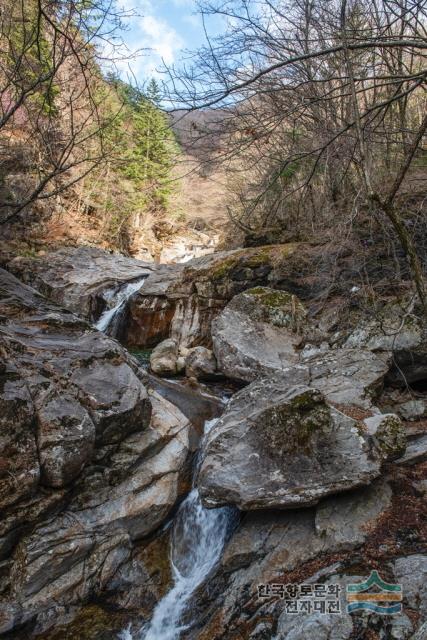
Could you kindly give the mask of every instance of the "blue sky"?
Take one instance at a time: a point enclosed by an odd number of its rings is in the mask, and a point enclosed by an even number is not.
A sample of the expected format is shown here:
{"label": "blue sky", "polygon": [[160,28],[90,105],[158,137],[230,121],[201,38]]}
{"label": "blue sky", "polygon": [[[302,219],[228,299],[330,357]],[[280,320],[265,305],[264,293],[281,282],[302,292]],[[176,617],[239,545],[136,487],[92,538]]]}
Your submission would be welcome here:
{"label": "blue sky", "polygon": [[138,14],[127,19],[128,29],[122,36],[128,49],[133,52],[141,49],[145,49],[137,59],[119,62],[118,66],[124,78],[129,74],[129,65],[137,81],[141,84],[151,77],[159,77],[158,70],[162,64],[162,58],[167,65],[177,63],[182,55],[183,50],[196,48],[203,43],[204,35],[200,16],[196,15],[196,0],[118,0],[118,5],[128,11],[134,10]]}

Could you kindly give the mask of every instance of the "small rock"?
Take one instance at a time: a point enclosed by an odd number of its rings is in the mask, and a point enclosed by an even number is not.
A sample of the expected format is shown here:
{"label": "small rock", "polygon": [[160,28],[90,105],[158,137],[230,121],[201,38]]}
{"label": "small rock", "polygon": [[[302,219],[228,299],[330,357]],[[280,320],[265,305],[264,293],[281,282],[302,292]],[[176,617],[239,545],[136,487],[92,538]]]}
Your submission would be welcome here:
{"label": "small rock", "polygon": [[202,346],[198,346],[190,350],[185,360],[185,364],[186,376],[189,378],[193,377],[199,380],[209,380],[215,378],[217,367],[216,359],[212,351]]}
{"label": "small rock", "polygon": [[421,399],[411,400],[400,405],[399,405],[397,409],[399,414],[406,420],[416,420],[422,418],[426,412],[427,407],[425,401]]}
{"label": "small rock", "polygon": [[153,350],[150,356],[150,365],[152,372],[160,376],[176,375],[177,371],[178,351],[178,346],[176,341],[172,339],[166,339],[157,345]]}

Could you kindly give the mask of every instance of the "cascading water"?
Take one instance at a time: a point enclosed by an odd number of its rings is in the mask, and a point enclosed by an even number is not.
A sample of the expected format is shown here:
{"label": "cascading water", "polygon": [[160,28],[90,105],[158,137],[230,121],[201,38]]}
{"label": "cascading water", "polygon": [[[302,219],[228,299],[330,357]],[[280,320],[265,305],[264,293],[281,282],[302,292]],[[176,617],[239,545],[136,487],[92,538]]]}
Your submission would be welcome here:
{"label": "cascading water", "polygon": [[102,314],[95,325],[97,329],[114,337],[116,336],[120,323],[120,318],[126,306],[128,300],[141,286],[148,276],[144,276],[134,281],[130,282],[123,286],[117,291],[115,290],[111,291],[107,297],[107,301],[110,306]]}
{"label": "cascading water", "polygon": [[[215,509],[204,509],[197,488],[193,488],[180,507],[174,521],[171,539],[171,563],[174,583],[172,588],[157,605],[150,623],[137,632],[125,631],[120,635],[121,640],[178,640],[187,626],[181,620],[193,593],[206,579],[219,560],[229,533],[235,519],[236,511],[230,507]],[[205,422],[205,434],[211,429],[216,420]]]}

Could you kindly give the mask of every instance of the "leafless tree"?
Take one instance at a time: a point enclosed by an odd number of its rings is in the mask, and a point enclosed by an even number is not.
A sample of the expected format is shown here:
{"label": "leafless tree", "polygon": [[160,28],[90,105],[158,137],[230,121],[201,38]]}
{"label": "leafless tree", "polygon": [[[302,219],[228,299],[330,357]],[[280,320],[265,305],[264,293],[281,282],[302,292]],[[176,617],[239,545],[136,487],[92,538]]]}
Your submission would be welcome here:
{"label": "leafless tree", "polygon": [[[169,69],[169,82],[173,83],[172,101],[191,110],[199,109],[222,110],[224,127],[228,142],[223,152],[224,158],[237,157],[242,187],[238,201],[230,210],[231,218],[247,233],[286,225],[294,232],[308,227],[314,235],[326,224],[337,233],[340,225],[356,219],[389,223],[405,252],[420,300],[427,312],[427,296],[423,267],[400,196],[415,160],[425,153],[423,145],[427,126],[426,105],[427,4],[425,0],[208,0],[200,2],[200,12],[206,24],[213,15],[227,26],[224,34],[207,40],[206,46],[188,58],[182,69]],[[418,214],[426,217],[424,208]]]}
{"label": "leafless tree", "polygon": [[[116,8],[113,0],[1,0],[0,13],[0,224],[15,221],[35,203],[56,197],[81,179],[101,163],[109,152],[106,136],[109,124],[100,108],[103,100],[100,65],[121,55],[119,33],[126,14]],[[26,167],[26,180],[16,181],[17,165]]]}

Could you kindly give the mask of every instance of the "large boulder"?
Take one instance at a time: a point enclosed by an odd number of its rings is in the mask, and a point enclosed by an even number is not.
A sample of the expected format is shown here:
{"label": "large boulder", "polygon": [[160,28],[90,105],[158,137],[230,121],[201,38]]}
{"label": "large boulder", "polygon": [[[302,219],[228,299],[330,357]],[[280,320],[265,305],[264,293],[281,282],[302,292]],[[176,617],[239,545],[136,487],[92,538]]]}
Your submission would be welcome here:
{"label": "large boulder", "polygon": [[211,508],[231,503],[245,510],[276,508],[280,509],[313,505],[326,496],[369,484],[380,474],[382,459],[380,453],[374,448],[372,440],[356,421],[326,404],[323,396],[318,390],[300,386],[287,388],[278,376],[272,379],[262,379],[251,384],[232,398],[225,412],[208,436],[198,479],[198,485],[204,504]]}
{"label": "large boulder", "polygon": [[108,294],[128,282],[149,275],[156,269],[156,265],[139,261],[119,254],[113,254],[95,247],[81,246],[79,247],[65,247],[38,257],[16,257],[8,265],[8,269],[26,283],[30,285],[53,301],[89,320],[98,318],[105,307]]}
{"label": "large boulder", "polygon": [[306,314],[304,307],[295,295],[265,287],[258,287],[246,291],[234,297],[224,310],[212,323],[212,338],[214,352],[218,362],[218,368],[228,377],[239,380],[250,381],[285,368],[299,361],[298,348],[302,341],[301,330]]}

